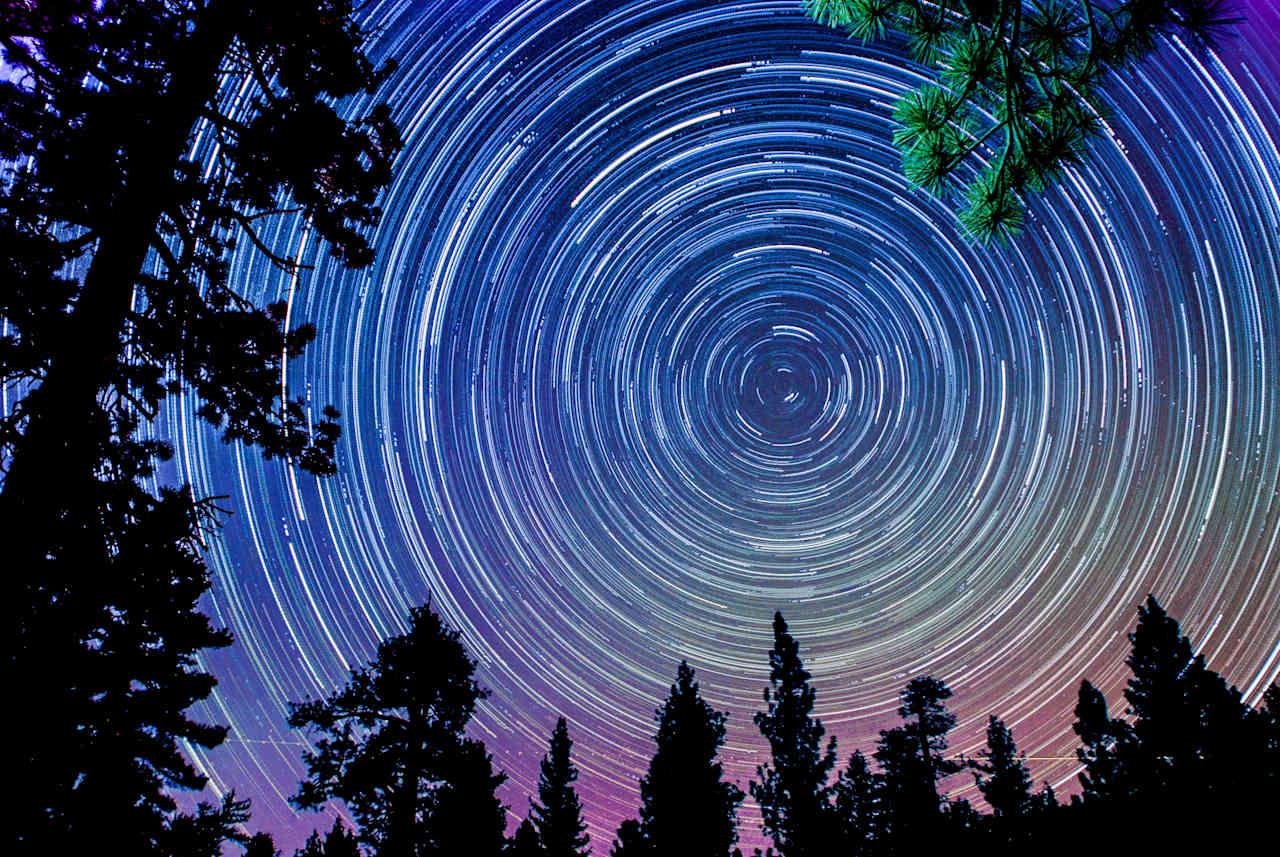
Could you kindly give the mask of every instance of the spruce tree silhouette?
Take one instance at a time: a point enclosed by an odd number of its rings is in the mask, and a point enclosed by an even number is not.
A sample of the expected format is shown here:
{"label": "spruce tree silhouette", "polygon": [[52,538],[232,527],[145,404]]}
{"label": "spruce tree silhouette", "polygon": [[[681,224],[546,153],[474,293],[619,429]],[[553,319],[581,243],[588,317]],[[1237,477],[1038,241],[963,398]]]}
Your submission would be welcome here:
{"label": "spruce tree silhouette", "polygon": [[537,802],[531,800],[529,816],[537,832],[542,851],[547,857],[586,857],[590,852],[585,824],[582,818],[582,805],[573,785],[579,775],[570,758],[572,742],[568,735],[566,719],[560,717],[552,733],[548,753],[541,762]]}
{"label": "spruce tree silhouette", "polygon": [[536,828],[527,816],[521,821],[512,837],[507,841],[504,854],[510,857],[539,857],[543,853]]}
{"label": "spruce tree silhouette", "polygon": [[1168,615],[1152,595],[1139,609],[1139,621],[1130,636],[1131,652],[1126,662],[1133,674],[1123,694],[1128,704],[1126,713],[1132,717],[1136,751],[1132,764],[1139,794],[1152,794],[1184,789],[1211,790],[1228,784],[1214,781],[1231,775],[1232,757],[1244,749],[1234,745],[1233,737],[1243,734],[1248,710],[1236,689],[1228,687],[1221,677],[1207,669],[1202,655],[1195,654],[1190,640],[1181,633],[1179,623]]}
{"label": "spruce tree silhouette", "polygon": [[1250,709],[1239,692],[1211,669],[1153,595],[1139,608],[1138,624],[1129,636],[1131,650],[1126,662],[1133,673],[1124,692],[1128,720],[1108,716],[1105,696],[1087,681],[1081,684],[1074,728],[1083,743],[1077,754],[1086,767],[1079,777],[1083,787],[1081,817],[1090,826],[1124,823],[1126,845],[1178,849],[1186,846],[1188,830],[1168,822],[1175,809],[1179,818],[1212,817],[1223,832],[1244,824],[1280,796],[1275,789],[1275,776],[1267,767],[1266,709]]}
{"label": "spruce tree silhouette", "polygon": [[289,724],[313,734],[315,750],[302,756],[310,774],[293,799],[299,808],[314,809],[335,798],[347,804],[359,824],[358,841],[380,857],[411,857],[455,853],[494,857],[503,851],[505,812],[494,792],[506,777],[494,771],[482,743],[463,734],[478,701],[487,694],[473,681],[474,666],[456,634],[426,604],[410,611],[408,632],[383,641],[369,666],[353,670],[346,685],[325,699],[292,704]]}
{"label": "spruce tree silhouette", "polygon": [[836,761],[836,740],[832,736],[824,752],[821,745],[825,730],[820,721],[811,716],[816,695],[798,652],[798,646],[779,611],[773,620],[774,646],[770,653],[770,687],[763,692],[767,710],[755,714],[754,721],[770,745],[771,760],[757,767],[758,782],[750,783],[751,794],[761,807],[764,831],[771,836],[779,857],[818,857],[834,836],[835,821],[831,806],[831,791],[827,781]]}
{"label": "spruce tree silhouette", "polygon": [[610,851],[610,857],[653,857],[654,853],[642,832],[640,822],[635,819],[625,819],[620,825]]}
{"label": "spruce tree silhouette", "polygon": [[992,810],[988,823],[994,841],[1006,849],[1025,847],[1034,836],[1034,826],[1043,814],[1058,806],[1052,788],[1047,786],[1039,793],[1032,793],[1032,781],[1025,763],[1025,753],[1019,753],[1012,732],[1003,721],[990,714],[986,734],[987,747],[970,765],[975,771],[975,783]]}
{"label": "spruce tree silhouette", "polygon": [[945,702],[952,694],[943,681],[930,675],[911,680],[902,692],[898,714],[905,721],[903,726],[881,731],[874,755],[882,771],[882,795],[887,839],[908,854],[933,841],[942,841],[948,801],[937,792],[940,780],[961,770],[961,764],[945,755],[948,733],[955,723],[955,716],[946,711]]}
{"label": "spruce tree silhouette", "polygon": [[[348,265],[366,264],[371,250],[361,231],[377,221],[376,199],[400,140],[384,106],[350,122],[343,121],[328,100],[371,90],[388,74],[366,59],[350,0],[54,0],[19,0],[0,7],[0,42],[6,73],[0,81],[0,334],[0,381],[15,398],[0,422],[0,540],[5,544],[4,621],[10,674],[32,707],[50,715],[31,719],[9,772],[24,783],[12,808],[11,839],[15,853],[72,853],[97,848],[109,821],[121,852],[152,854],[178,818],[168,788],[201,788],[205,779],[181,757],[179,742],[215,747],[224,730],[188,720],[184,711],[214,686],[195,660],[201,650],[230,643],[197,610],[209,580],[198,550],[217,508],[181,489],[155,491],[143,484],[169,448],[138,433],[167,396],[186,389],[198,395],[200,415],[224,434],[317,473],[332,472],[337,416],[280,392],[281,367],[315,335],[309,325],[287,330],[284,306],[256,307],[227,276],[225,257],[237,239],[255,246],[261,258],[294,268],[259,237],[272,216],[302,216]],[[197,139],[212,159],[206,171],[190,158]],[[241,92],[235,117],[225,114],[228,90]]]}
{"label": "spruce tree silhouette", "polygon": [[[243,857],[281,857],[281,852],[277,847],[272,836],[266,832],[259,832],[250,837],[246,843]],[[318,839],[318,835],[313,832],[312,836]],[[309,853],[306,857],[314,857]],[[312,839],[307,839],[308,845]],[[324,852],[314,852],[319,855]],[[303,854],[302,850],[296,854]]]}
{"label": "spruce tree silhouette", "polygon": [[908,38],[911,58],[926,67],[930,80],[899,100],[893,115],[899,126],[894,135],[907,180],[935,195],[950,190],[962,165],[977,163],[983,171],[963,189],[965,203],[959,219],[969,234],[983,243],[1017,234],[1023,222],[1022,196],[1059,182],[1068,167],[1082,163],[1089,140],[1100,132],[1107,110],[1104,97],[1111,72],[1134,64],[1157,48],[1157,36],[1176,33],[1212,46],[1237,22],[1228,0],[1138,0],[1109,4],[1088,0],[805,0],[811,17],[867,42],[897,30]]}
{"label": "spruce tree silhouette", "polygon": [[[209,584],[200,552],[198,509],[186,495],[168,489],[153,498],[130,478],[102,482],[103,519],[113,530],[114,555],[111,564],[72,586],[45,579],[25,588],[26,604],[7,604],[17,615],[9,626],[8,678],[42,714],[24,721],[24,738],[10,752],[11,773],[24,784],[11,795],[10,853],[21,854],[78,853],[98,847],[104,829],[116,830],[115,843],[125,852],[142,855],[163,852],[173,824],[187,831],[194,820],[220,825],[216,812],[181,820],[169,788],[199,789],[206,781],[182,753],[182,742],[210,749],[222,741],[226,728],[192,721],[183,712],[210,693],[216,682],[196,660],[201,651],[230,644],[230,634],[213,628],[198,606]],[[129,445],[103,439],[105,453],[119,473],[143,473],[150,467]]]}
{"label": "spruce tree silhouette", "polygon": [[871,770],[862,752],[857,749],[851,756],[845,769],[841,771],[834,787],[835,839],[829,852],[856,857],[873,854],[876,843],[884,839],[882,812],[880,793],[881,787],[878,778]]}
{"label": "spruce tree silhouette", "polygon": [[659,729],[654,738],[657,747],[647,774],[640,784],[641,802],[638,829],[619,830],[617,850],[632,855],[645,851],[655,854],[688,854],[703,857],[729,857],[737,838],[735,816],[744,795],[734,784],[723,782],[723,769],[716,756],[725,739],[725,714],[716,711],[701,698],[692,667],[682,660],[666,701],[654,714]]}
{"label": "spruce tree silhouette", "polygon": [[[322,839],[318,830],[313,830],[301,848],[295,852],[294,857],[361,857],[356,836],[345,828],[340,819],[335,819],[333,826]],[[245,857],[251,857],[246,853]]]}

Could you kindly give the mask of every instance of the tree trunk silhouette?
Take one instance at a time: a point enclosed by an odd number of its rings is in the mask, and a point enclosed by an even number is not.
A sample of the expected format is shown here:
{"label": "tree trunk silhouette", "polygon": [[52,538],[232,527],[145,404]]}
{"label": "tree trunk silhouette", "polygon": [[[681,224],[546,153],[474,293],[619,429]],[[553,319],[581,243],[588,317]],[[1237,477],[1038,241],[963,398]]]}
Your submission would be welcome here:
{"label": "tree trunk silhouette", "polygon": [[32,393],[30,422],[15,449],[0,495],[0,519],[11,534],[5,540],[15,568],[29,568],[44,558],[43,536],[55,528],[78,525],[89,528],[77,548],[85,559],[105,547],[88,489],[96,467],[98,438],[85,430],[85,422],[96,412],[98,397],[111,383],[120,354],[135,287],[168,200],[175,168],[187,152],[191,130],[218,89],[221,62],[232,44],[237,2],[220,2],[206,7],[186,50],[175,52],[169,85],[144,117],[121,116],[120,122],[137,122],[129,143],[127,181],[112,224],[105,224],[68,323],[66,336],[39,388]]}

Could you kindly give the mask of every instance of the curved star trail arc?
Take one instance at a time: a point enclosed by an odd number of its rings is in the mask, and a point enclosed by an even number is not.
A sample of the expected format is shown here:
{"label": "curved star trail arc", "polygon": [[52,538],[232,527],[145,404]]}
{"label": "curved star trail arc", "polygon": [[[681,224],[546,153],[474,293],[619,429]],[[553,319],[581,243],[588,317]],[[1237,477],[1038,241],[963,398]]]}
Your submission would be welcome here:
{"label": "curved star trail arc", "polygon": [[[947,679],[960,717],[953,748],[973,751],[988,712],[1004,715],[1036,762],[1036,779],[1071,779],[1070,702],[1085,675],[1115,697],[1124,677],[1124,635],[1147,591],[1161,596],[1215,665],[1254,698],[1280,669],[1280,577],[1276,573],[1280,384],[1280,176],[1277,68],[1260,58],[1275,23],[1261,17],[1226,61],[1170,41],[1149,65],[1120,79],[1107,135],[1060,187],[1031,202],[1027,232],[1007,247],[975,248],[960,237],[952,204],[907,187],[892,142],[891,103],[923,79],[892,48],[863,47],[807,21],[792,2],[735,3],[379,3],[369,14],[383,28],[375,48],[401,62],[386,91],[408,140],[375,242],[379,262],[363,273],[337,269],[297,222],[280,223],[274,245],[317,266],[294,283],[243,256],[233,274],[263,299],[290,298],[292,319],[316,321],[321,336],[283,382],[344,412],[339,475],[319,482],[220,443],[190,420],[187,401],[170,414],[182,475],[207,494],[228,494],[235,511],[209,555],[217,579],[210,608],[237,633],[236,649],[208,659],[222,682],[207,716],[233,726],[227,747],[194,757],[220,787],[257,797],[256,825],[304,834],[321,821],[294,818],[283,801],[300,775],[300,736],[284,728],[285,702],[328,692],[427,596],[463,637],[491,691],[474,728],[512,778],[503,795],[521,816],[555,715],[568,716],[597,852],[634,808],[650,749],[651,715],[685,656],[714,704],[732,713],[726,768],[744,786],[760,756],[749,716],[760,707],[773,610],[783,610],[817,680],[820,715],[848,753],[890,722],[901,685],[925,671]],[[754,843],[755,816],[744,811],[743,837]]]}

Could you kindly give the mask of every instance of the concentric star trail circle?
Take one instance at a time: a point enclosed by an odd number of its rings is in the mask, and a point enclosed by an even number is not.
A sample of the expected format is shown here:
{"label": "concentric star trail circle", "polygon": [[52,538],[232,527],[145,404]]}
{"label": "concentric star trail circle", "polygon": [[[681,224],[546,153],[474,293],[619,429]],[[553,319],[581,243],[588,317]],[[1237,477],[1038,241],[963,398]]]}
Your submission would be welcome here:
{"label": "concentric star trail circle", "polygon": [[[512,780],[503,795],[521,816],[555,715],[568,716],[597,851],[633,808],[650,751],[651,715],[685,656],[714,704],[731,712],[727,772],[744,784],[761,758],[749,715],[760,707],[774,609],[786,615],[819,688],[819,714],[849,753],[889,722],[906,679],[933,672],[955,690],[955,749],[973,750],[988,712],[1004,715],[1031,756],[1070,757],[1070,696],[1085,675],[1116,697],[1133,609],[1149,591],[1162,599],[1217,667],[1254,699],[1280,668],[1280,577],[1276,572],[1280,384],[1280,174],[1277,69],[1259,56],[1273,34],[1255,23],[1229,61],[1169,41],[1148,64],[1119,78],[1107,134],[1061,186],[1030,202],[1028,229],[1007,247],[979,248],[960,237],[953,204],[908,187],[892,144],[891,104],[923,79],[895,47],[863,47],[807,20],[793,2],[733,3],[379,3],[369,14],[382,28],[375,47],[402,66],[386,90],[407,140],[376,240],[378,263],[356,274],[335,268],[299,223],[280,223],[274,244],[318,267],[295,281],[239,257],[233,275],[262,299],[290,298],[292,319],[315,321],[321,336],[284,381],[345,413],[339,475],[320,483],[216,442],[176,407],[170,422],[183,474],[203,492],[230,494],[235,513],[211,553],[214,611],[237,633],[237,650],[210,660],[223,683],[210,716],[234,726],[229,747],[196,757],[221,787],[257,795],[262,822],[310,830],[282,806],[302,767],[283,728],[285,702],[329,691],[426,596],[461,633],[491,691],[475,727]],[[1032,772],[1055,783],[1071,778],[1072,761],[1045,759]]]}

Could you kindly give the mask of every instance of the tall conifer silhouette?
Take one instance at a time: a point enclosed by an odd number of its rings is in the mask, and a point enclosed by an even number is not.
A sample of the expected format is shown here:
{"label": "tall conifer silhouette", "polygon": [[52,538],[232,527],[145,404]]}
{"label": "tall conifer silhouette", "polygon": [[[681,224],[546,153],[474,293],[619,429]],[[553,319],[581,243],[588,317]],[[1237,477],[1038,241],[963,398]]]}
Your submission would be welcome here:
{"label": "tall conifer silhouette", "polygon": [[1018,751],[1011,729],[995,715],[990,715],[986,732],[987,746],[978,759],[970,763],[974,769],[976,785],[992,809],[988,825],[995,840],[1004,846],[1025,845],[1030,841],[1035,823],[1046,812],[1056,807],[1057,803],[1052,788],[1047,786],[1039,793],[1032,793],[1032,781],[1025,762],[1025,754]]}
{"label": "tall conifer silhouette", "polygon": [[482,743],[463,734],[478,701],[486,695],[473,678],[475,665],[467,655],[458,636],[426,605],[411,610],[409,631],[383,641],[369,666],[352,671],[348,684],[324,699],[291,705],[290,725],[315,733],[314,750],[303,755],[310,777],[301,783],[294,801],[300,808],[318,808],[334,797],[346,803],[360,824],[358,839],[380,857],[412,857],[464,851],[477,857],[498,857],[504,842],[505,814],[494,792],[506,777],[494,773]]}
{"label": "tall conifer silhouette", "polygon": [[962,769],[960,763],[946,756],[947,734],[955,722],[955,716],[946,711],[945,702],[952,694],[943,681],[930,675],[912,680],[902,692],[898,713],[905,721],[902,726],[882,731],[874,756],[882,769],[884,809],[890,836],[900,848],[917,848],[941,835],[947,806],[946,800],[938,791],[939,780]]}
{"label": "tall conifer silhouette", "polygon": [[753,720],[770,745],[771,760],[757,767],[758,781],[750,784],[751,794],[761,807],[764,829],[773,839],[775,848],[781,857],[817,857],[832,838],[834,824],[828,778],[836,762],[836,739],[832,737],[824,750],[821,743],[825,730],[820,721],[812,716],[816,694],[799,655],[799,648],[779,611],[773,621],[774,645],[770,653],[770,687],[763,692],[767,709],[756,714]]}
{"label": "tall conifer silhouette", "polygon": [[572,741],[569,737],[565,718],[560,717],[550,738],[549,751],[541,762],[537,802],[531,801],[529,818],[537,832],[542,851],[547,857],[584,857],[590,853],[585,823],[582,818],[582,805],[573,784],[578,779],[578,771],[571,761]]}
{"label": "tall conifer silhouette", "polygon": [[846,768],[841,771],[834,787],[835,837],[832,848],[838,853],[853,857],[871,854],[877,841],[883,838],[882,829],[881,785],[878,778],[871,770],[863,753],[859,750],[852,753]]}
{"label": "tall conifer silhouette", "polygon": [[260,260],[297,272],[291,249],[268,246],[272,220],[301,216],[347,265],[360,268],[373,258],[364,230],[379,220],[377,200],[401,141],[385,104],[347,122],[333,101],[372,92],[391,71],[366,57],[362,13],[349,0],[14,0],[0,6],[0,378],[7,400],[0,418],[0,539],[5,551],[0,589],[9,679],[41,716],[26,719],[26,739],[7,758],[10,776],[23,783],[10,804],[13,853],[83,853],[101,848],[104,829],[113,830],[112,849],[137,856],[166,851],[174,835],[192,836],[191,823],[219,826],[218,811],[182,817],[169,790],[202,788],[206,779],[183,755],[182,744],[211,749],[226,730],[191,720],[186,712],[215,686],[198,661],[203,650],[231,642],[198,611],[210,581],[200,553],[217,505],[192,496],[186,485],[155,490],[155,465],[172,451],[145,428],[170,395],[189,391],[197,414],[224,435],[318,474],[333,472],[337,413],[281,388],[282,369],[315,335],[310,324],[289,328],[283,302],[264,307],[247,296],[261,285],[232,282],[227,263],[237,241]]}
{"label": "tall conifer silhouette", "polygon": [[657,748],[640,788],[642,801],[638,826],[619,831],[617,850],[633,856],[643,851],[655,854],[695,854],[701,857],[728,857],[737,839],[735,816],[744,794],[734,785],[723,781],[723,769],[716,756],[724,742],[726,715],[713,709],[700,695],[692,667],[682,660],[667,700],[655,713],[658,729],[655,739]]}

